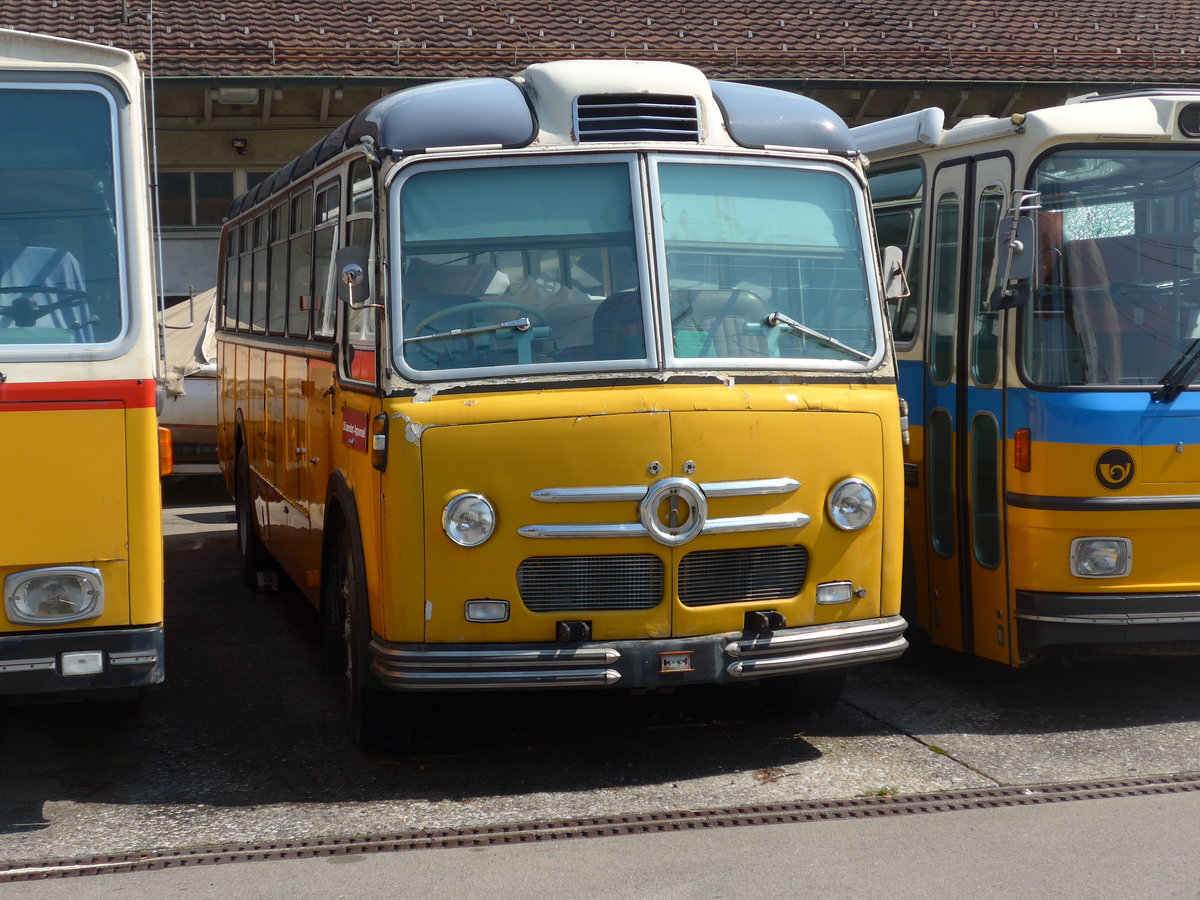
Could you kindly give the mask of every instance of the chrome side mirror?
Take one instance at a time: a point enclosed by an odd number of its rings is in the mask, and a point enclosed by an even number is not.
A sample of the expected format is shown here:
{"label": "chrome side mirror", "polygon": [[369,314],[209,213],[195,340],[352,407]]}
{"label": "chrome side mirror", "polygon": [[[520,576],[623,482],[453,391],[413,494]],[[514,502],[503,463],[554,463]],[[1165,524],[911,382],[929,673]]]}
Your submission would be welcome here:
{"label": "chrome side mirror", "polygon": [[1033,213],[1040,209],[1040,192],[1016,190],[1012,192],[1012,206],[999,226],[997,237],[996,266],[1001,275],[996,288],[989,300],[991,310],[1000,310],[1024,305],[1030,297],[1037,253],[1037,233]]}
{"label": "chrome side mirror", "polygon": [[346,303],[353,309],[361,309],[367,307],[371,298],[370,293],[370,280],[367,274],[369,259],[367,249],[359,246],[348,246],[338,250],[334,262],[337,274],[337,295],[339,300]]}

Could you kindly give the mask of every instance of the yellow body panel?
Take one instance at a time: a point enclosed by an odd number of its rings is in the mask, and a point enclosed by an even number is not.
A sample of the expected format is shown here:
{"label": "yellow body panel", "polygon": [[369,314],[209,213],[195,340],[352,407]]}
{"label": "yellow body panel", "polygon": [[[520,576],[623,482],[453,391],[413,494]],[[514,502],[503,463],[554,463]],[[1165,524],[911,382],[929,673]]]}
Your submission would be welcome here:
{"label": "yellow body panel", "polygon": [[[1011,574],[1014,590],[1110,593],[1200,591],[1193,545],[1195,532],[1200,526],[1200,509],[1067,511],[1014,508],[1009,509]],[[1182,454],[1173,447],[1124,447],[1135,462],[1135,476],[1122,490],[1110,491],[1099,485],[1095,471],[1098,458],[1107,448],[1101,446],[1038,442],[1032,446],[1030,473],[1009,472],[1009,491],[1037,496],[1098,498],[1144,497],[1149,498],[1200,494],[1200,482],[1183,479],[1197,477],[1193,469],[1194,446]],[[1133,540],[1133,557],[1130,575],[1123,578],[1082,578],[1071,574],[1069,565],[1071,541],[1079,537],[1124,537]]]}
{"label": "yellow body panel", "polygon": [[[363,521],[364,553],[369,576],[378,565],[384,596],[371,595],[377,630],[387,641],[489,642],[553,640],[558,613],[534,613],[523,609],[514,576],[521,560],[533,556],[585,556],[649,552],[664,561],[666,599],[651,610],[598,612],[590,615],[596,639],[694,635],[740,630],[747,609],[778,608],[794,626],[895,614],[899,606],[901,489],[898,413],[894,393],[888,388],[752,385],[733,388],[670,386],[559,390],[551,392],[443,396],[424,402],[386,400],[391,429],[388,469],[382,480],[384,554],[369,545],[370,525]],[[678,548],[665,547],[646,537],[539,540],[519,535],[521,525],[637,521],[636,502],[542,503],[529,496],[535,489],[650,484],[664,477],[685,475],[690,461],[696,483],[791,476],[802,483],[794,494],[714,499],[709,504],[709,516],[722,517],[801,511],[812,517],[805,528],[701,536]],[[809,570],[800,596],[780,601],[685,607],[677,598],[673,573],[681,556],[696,550],[800,544],[809,551]],[[461,492],[485,493],[497,508],[496,534],[480,548],[459,548],[444,535],[441,518],[447,500]],[[864,531],[848,535],[828,524],[823,505],[832,486],[849,475],[865,478],[876,489],[881,513]],[[513,613],[507,623],[471,624],[463,616],[464,601],[478,598],[508,599]],[[818,582],[848,580],[866,593],[849,604],[816,607],[812,600]],[[354,481],[361,483],[366,454],[349,451]],[[363,494],[356,490],[363,519]]]}
{"label": "yellow body panel", "polygon": [[[70,624],[70,629],[161,623],[163,619],[161,505],[158,479],[156,418],[153,409],[90,408],[19,411],[9,408],[0,413],[0,446],[8,476],[4,479],[7,527],[0,542],[0,580],[14,572],[48,566],[77,565],[99,568],[104,578],[105,606],[100,617]],[[0,632],[39,630],[42,626],[12,623],[0,616]]]}

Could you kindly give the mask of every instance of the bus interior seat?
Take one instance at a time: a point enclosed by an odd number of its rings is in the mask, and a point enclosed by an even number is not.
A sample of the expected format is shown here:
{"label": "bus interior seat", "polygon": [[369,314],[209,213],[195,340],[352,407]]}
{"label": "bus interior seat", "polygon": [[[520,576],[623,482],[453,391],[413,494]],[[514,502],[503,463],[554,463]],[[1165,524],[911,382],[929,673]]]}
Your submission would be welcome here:
{"label": "bus interior seat", "polygon": [[[682,312],[673,316],[676,332],[676,354],[686,357],[714,356],[718,357],[763,356],[765,351],[764,335],[761,331],[748,329],[747,325],[752,322],[761,323],[767,313],[765,302],[754,292],[739,288],[729,289],[708,289],[672,292],[672,309],[682,308]],[[682,334],[688,331],[702,334],[697,347],[686,347]]]}
{"label": "bus interior seat", "polygon": [[595,308],[592,324],[594,354],[596,359],[640,359],[646,355],[643,328],[643,315],[639,289],[626,289],[610,295]]}

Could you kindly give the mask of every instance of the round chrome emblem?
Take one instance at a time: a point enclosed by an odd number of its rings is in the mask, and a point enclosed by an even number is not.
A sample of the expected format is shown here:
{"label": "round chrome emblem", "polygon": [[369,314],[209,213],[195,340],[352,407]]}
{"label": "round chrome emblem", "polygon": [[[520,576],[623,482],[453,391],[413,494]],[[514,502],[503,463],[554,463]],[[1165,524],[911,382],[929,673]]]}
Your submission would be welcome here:
{"label": "round chrome emblem", "polygon": [[664,479],[651,486],[639,505],[639,519],[654,540],[666,546],[675,546],[689,542],[701,532],[707,517],[707,501],[699,487],[688,479],[676,477]]}

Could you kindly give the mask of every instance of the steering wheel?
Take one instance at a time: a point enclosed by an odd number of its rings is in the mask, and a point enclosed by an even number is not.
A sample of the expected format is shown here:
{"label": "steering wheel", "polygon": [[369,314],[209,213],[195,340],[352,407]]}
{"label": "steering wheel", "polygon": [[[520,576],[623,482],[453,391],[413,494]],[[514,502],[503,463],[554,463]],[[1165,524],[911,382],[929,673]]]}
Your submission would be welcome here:
{"label": "steering wheel", "polygon": [[57,310],[86,305],[90,299],[88,293],[59,286],[40,284],[38,285],[0,286],[0,293],[19,293],[29,295],[41,293],[56,295],[61,299],[45,304],[35,304],[30,296],[19,297],[7,305],[0,305],[0,314],[12,318],[17,327],[35,327],[38,320]]}
{"label": "steering wheel", "polygon": [[535,319],[541,325],[545,325],[546,321],[543,313],[532,307],[519,303],[500,301],[471,301],[471,302],[454,305],[437,311],[427,316],[417,324],[413,330],[413,335],[418,335],[433,323],[452,314],[480,309],[511,309],[525,313]]}

